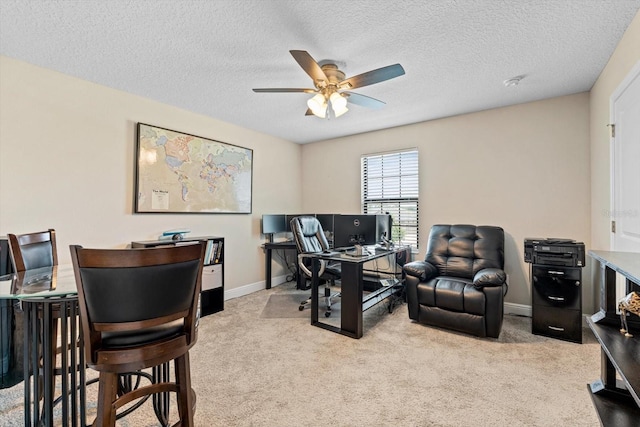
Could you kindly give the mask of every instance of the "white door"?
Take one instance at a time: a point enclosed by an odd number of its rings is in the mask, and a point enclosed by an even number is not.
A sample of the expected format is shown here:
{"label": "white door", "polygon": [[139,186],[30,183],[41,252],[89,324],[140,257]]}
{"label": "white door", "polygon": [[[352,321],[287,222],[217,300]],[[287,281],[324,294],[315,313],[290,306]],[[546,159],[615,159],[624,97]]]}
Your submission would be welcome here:
{"label": "white door", "polygon": [[611,121],[615,126],[612,141],[612,166],[611,170],[612,188],[612,221],[616,222],[612,226],[612,233],[611,246],[614,251],[640,252],[640,63],[639,61],[611,97]]}

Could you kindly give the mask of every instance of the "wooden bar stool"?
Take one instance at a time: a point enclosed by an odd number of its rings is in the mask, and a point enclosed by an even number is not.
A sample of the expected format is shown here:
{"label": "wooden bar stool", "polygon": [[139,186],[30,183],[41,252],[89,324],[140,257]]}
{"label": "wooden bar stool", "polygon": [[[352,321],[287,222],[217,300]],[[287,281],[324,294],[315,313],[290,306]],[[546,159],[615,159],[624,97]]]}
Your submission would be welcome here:
{"label": "wooden bar stool", "polygon": [[[114,426],[118,408],[151,394],[173,392],[177,393],[179,421],[173,425],[193,426],[195,395],[191,388],[189,350],[195,344],[197,337],[197,310],[206,242],[200,242],[191,245],[162,247],[145,249],[85,249],[74,244],[70,248],[78,289],[78,301],[85,346],[86,361],[89,367],[99,372],[99,386],[97,416],[93,426]],[[174,360],[175,381],[160,381],[118,395],[118,375],[158,366]]]}

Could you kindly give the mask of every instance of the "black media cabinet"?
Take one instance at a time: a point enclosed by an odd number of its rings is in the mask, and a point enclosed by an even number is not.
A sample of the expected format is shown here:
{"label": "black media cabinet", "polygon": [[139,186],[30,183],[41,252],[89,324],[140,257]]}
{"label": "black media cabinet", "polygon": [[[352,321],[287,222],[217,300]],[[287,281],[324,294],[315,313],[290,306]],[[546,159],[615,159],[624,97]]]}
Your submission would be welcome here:
{"label": "black media cabinet", "polygon": [[224,310],[224,237],[206,236],[203,237],[188,237],[181,240],[161,240],[139,241],[131,242],[131,248],[149,248],[170,245],[177,245],[206,240],[207,242],[207,247],[202,277],[202,288],[200,298],[201,317]]}

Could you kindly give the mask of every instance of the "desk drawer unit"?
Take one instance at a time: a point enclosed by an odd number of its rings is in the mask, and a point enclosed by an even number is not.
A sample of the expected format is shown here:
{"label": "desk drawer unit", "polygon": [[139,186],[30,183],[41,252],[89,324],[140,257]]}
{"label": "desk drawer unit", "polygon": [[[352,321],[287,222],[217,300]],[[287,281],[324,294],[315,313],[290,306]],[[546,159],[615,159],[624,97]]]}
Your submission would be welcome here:
{"label": "desk drawer unit", "polygon": [[534,265],[532,267],[532,333],[578,343],[582,343],[581,278],[581,268],[541,265]]}

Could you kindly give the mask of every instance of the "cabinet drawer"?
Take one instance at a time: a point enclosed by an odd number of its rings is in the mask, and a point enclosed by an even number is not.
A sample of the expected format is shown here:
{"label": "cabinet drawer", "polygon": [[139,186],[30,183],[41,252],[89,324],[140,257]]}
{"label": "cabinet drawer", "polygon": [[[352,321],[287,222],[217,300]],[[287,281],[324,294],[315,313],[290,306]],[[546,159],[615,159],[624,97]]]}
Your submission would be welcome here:
{"label": "cabinet drawer", "polygon": [[581,269],[538,266],[533,266],[533,284],[532,288],[533,298],[533,305],[540,304],[552,307],[563,307],[567,309],[581,309]]}
{"label": "cabinet drawer", "polygon": [[532,308],[532,333],[579,343],[582,343],[582,318],[580,310],[569,310],[564,308],[540,306],[534,304]]}
{"label": "cabinet drawer", "polygon": [[223,285],[222,266],[220,263],[215,265],[208,265],[203,267],[202,278],[202,291],[204,291],[222,287]]}

